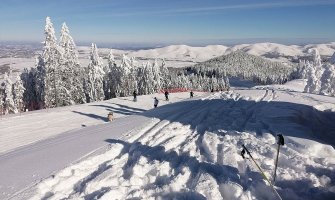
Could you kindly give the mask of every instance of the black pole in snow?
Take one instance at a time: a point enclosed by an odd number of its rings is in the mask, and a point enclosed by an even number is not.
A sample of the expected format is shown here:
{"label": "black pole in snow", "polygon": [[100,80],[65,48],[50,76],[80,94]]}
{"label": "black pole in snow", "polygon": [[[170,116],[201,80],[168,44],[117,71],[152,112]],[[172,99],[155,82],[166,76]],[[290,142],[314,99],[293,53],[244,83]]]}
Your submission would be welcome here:
{"label": "black pole in snow", "polygon": [[281,146],[285,145],[284,144],[284,138],[282,134],[278,134],[278,136],[277,134],[278,138],[277,145],[278,143],[277,152],[275,163],[275,168],[273,178],[273,184],[275,184],[276,176],[276,174],[278,162],[280,147]]}
{"label": "black pole in snow", "polygon": [[251,154],[245,146],[246,145],[242,144],[243,150],[241,151],[241,155],[244,159],[245,158],[244,154],[247,153],[254,163],[260,172],[263,177],[269,184],[271,188],[278,198],[280,200],[282,200],[281,196],[279,194],[272,183],[271,182],[267,177],[261,168],[254,159]]}

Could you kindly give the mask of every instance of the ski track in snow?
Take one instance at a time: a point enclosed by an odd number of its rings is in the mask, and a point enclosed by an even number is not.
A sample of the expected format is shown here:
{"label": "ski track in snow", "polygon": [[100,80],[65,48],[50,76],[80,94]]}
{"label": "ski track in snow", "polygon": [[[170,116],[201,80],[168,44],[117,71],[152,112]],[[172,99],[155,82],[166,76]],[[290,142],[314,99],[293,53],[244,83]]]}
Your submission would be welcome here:
{"label": "ski track in snow", "polygon": [[[107,139],[110,149],[102,154],[89,158],[62,170],[53,176],[46,179],[31,189],[35,195],[30,199],[210,199],[276,199],[271,189],[265,182],[257,169],[249,159],[243,160],[240,155],[241,145],[245,144],[270,179],[274,169],[274,160],[277,148],[275,134],[283,133],[287,142],[281,149],[277,174],[276,188],[283,199],[335,199],[335,193],[335,158],[335,152],[332,146],[309,140],[309,135],[300,135],[299,129],[304,126],[307,131],[314,133],[313,124],[309,124],[295,115],[304,116],[305,112],[318,116],[312,108],[300,110],[291,105],[284,102],[278,102],[281,96],[286,97],[282,91],[254,91],[259,95],[242,95],[250,91],[240,91],[224,93],[214,93],[205,98],[163,106],[143,114],[152,118],[151,122],[146,126],[123,139]],[[288,127],[282,127],[284,123]]]}

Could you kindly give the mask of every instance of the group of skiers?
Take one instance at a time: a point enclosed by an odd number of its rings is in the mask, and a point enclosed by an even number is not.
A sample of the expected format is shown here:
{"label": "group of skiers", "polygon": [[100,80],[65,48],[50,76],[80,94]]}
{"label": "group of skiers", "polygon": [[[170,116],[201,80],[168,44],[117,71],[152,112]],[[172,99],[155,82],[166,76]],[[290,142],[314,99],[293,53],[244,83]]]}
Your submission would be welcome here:
{"label": "group of skiers", "polygon": [[[155,109],[158,105],[159,101],[156,96],[155,98],[154,96],[154,107]],[[164,92],[165,100],[168,101],[169,101],[169,92],[167,91]],[[136,102],[137,100],[137,93],[135,90],[133,93],[133,101]],[[190,91],[190,98],[193,98],[194,94],[193,91]]]}

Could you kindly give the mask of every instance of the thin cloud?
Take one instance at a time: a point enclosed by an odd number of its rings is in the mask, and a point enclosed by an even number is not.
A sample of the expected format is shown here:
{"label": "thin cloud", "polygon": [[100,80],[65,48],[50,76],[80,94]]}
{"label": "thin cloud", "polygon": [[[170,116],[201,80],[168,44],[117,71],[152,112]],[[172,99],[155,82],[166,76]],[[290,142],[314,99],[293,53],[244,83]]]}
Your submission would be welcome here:
{"label": "thin cloud", "polygon": [[[248,9],[255,9],[270,8],[293,7],[315,6],[320,5],[335,5],[335,1],[331,0],[331,1],[327,0],[323,1],[316,1],[300,1],[278,2],[263,3],[249,4],[244,4],[230,5],[222,6],[200,7],[190,7],[178,9],[172,9],[162,10],[162,8],[158,8],[154,9],[152,8],[149,10],[143,9],[135,11],[109,14],[103,14],[102,18],[108,16],[119,17],[144,15],[180,15],[195,14],[199,14],[217,11],[231,10]],[[155,9],[157,11],[151,11]]]}

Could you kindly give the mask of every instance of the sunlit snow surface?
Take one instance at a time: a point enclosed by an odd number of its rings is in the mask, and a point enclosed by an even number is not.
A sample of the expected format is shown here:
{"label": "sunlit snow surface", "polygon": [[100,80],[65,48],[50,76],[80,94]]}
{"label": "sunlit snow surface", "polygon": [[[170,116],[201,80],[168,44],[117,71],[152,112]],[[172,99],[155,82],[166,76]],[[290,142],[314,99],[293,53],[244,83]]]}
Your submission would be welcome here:
{"label": "sunlit snow surface", "polygon": [[[171,98],[179,98],[188,100],[174,103],[167,102],[156,109],[138,113],[138,117],[145,117],[149,119],[145,124],[134,129],[119,139],[105,139],[106,147],[104,151],[92,155],[73,164],[32,186],[20,194],[16,195],[14,199],[176,199],[276,199],[271,189],[263,179],[257,169],[249,159],[244,160],[240,155],[242,143],[246,146],[269,178],[272,179],[277,146],[276,141],[276,134],[284,134],[286,144],[281,147],[277,172],[276,188],[283,199],[335,199],[335,136],[335,127],[334,98],[299,92],[304,85],[303,80],[298,80],[285,85],[256,86],[252,89],[237,90],[207,94],[195,99],[187,99],[187,93],[171,94]],[[135,103],[126,98],[117,103],[129,107],[138,103],[149,109],[152,103],[152,96]],[[14,120],[8,117],[7,121]],[[20,117],[28,118],[28,115]]]}

